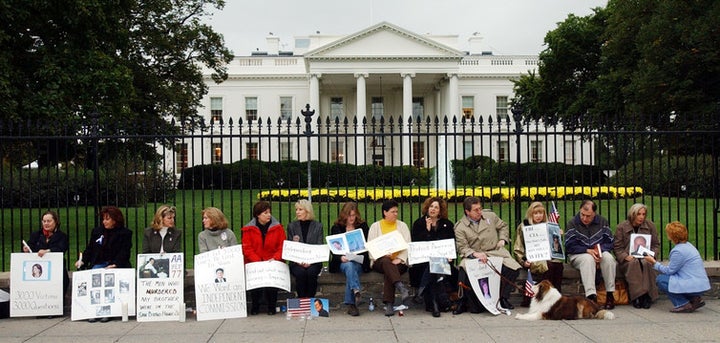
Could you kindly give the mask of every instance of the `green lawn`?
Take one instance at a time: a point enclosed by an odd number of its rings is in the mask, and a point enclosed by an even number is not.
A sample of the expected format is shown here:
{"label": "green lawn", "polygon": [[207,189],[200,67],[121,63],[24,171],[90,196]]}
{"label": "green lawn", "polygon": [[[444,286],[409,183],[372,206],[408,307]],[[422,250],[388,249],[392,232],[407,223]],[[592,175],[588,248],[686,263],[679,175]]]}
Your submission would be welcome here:
{"label": "green lawn", "polygon": [[[658,197],[645,197],[640,199],[598,200],[600,214],[607,217],[613,228],[625,218],[629,206],[636,202],[644,202],[650,209],[650,218],[660,229],[663,251],[661,258],[666,258],[670,247],[662,231],[665,224],[673,220],[678,220],[686,224],[690,231],[690,241],[697,246],[706,260],[712,260],[714,231],[712,224],[712,199],[693,199]],[[178,210],[176,221],[177,226],[185,230],[185,248],[188,268],[192,268],[192,257],[197,251],[195,247],[197,234],[202,229],[200,211],[207,206],[219,207],[228,216],[232,228],[239,237],[239,229],[251,219],[251,210],[258,192],[242,191],[179,191],[171,202]],[[0,213],[2,249],[2,271],[9,271],[9,253],[21,251],[21,239],[27,238],[32,230],[39,229],[42,209],[1,209]],[[72,207],[59,209],[62,230],[70,235],[70,259],[72,263],[85,246],[90,229],[95,225],[96,216],[92,207]],[[142,230],[150,224],[157,204],[151,203],[143,207],[122,208],[129,228],[134,231],[133,254],[142,242]],[[315,203],[316,219],[322,222],[327,231],[336,217],[342,203]],[[491,209],[513,226],[513,237],[516,223],[514,203],[485,203],[485,208]],[[273,214],[285,225],[294,219],[293,202],[273,202]],[[557,207],[561,215],[561,227],[574,215],[581,201],[556,201]],[[400,218],[409,225],[420,216],[421,203],[402,203]],[[380,203],[359,203],[361,216],[370,223],[381,218]],[[462,203],[450,203],[449,208],[449,219],[454,221],[463,216]],[[523,201],[521,211],[523,216],[529,203]]]}

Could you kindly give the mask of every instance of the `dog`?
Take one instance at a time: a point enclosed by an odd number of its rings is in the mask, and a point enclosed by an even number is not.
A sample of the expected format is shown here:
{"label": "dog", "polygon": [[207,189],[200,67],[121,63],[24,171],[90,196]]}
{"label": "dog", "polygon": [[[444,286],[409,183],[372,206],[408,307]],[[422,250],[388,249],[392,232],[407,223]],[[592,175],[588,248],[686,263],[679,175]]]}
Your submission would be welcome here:
{"label": "dog", "polygon": [[517,314],[514,318],[525,320],[564,320],[587,319],[614,319],[615,317],[613,313],[607,310],[601,309],[599,305],[592,301],[582,296],[563,296],[548,280],[544,280],[533,286],[534,297],[532,299],[528,313],[522,314]]}

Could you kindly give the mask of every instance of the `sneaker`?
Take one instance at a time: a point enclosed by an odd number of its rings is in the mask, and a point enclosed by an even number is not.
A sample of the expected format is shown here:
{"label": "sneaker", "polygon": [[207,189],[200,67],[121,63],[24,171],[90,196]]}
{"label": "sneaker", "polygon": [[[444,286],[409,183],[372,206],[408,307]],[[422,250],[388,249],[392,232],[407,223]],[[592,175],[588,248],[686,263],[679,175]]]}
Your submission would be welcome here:
{"label": "sneaker", "polygon": [[356,305],[352,304],[351,303],[348,307],[347,313],[352,316],[359,316],[359,311]]}
{"label": "sneaker", "polygon": [[389,316],[394,316],[395,312],[391,303],[386,303],[385,310],[385,316],[391,317]]}

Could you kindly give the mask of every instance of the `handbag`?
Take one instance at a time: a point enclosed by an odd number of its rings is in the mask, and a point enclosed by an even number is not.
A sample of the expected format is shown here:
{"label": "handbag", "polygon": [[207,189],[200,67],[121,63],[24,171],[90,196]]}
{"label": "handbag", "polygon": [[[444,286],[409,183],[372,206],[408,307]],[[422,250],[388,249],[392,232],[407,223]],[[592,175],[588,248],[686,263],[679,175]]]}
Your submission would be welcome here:
{"label": "handbag", "polygon": [[[613,292],[613,296],[616,305],[625,305],[629,303],[629,297],[625,280],[615,280],[615,291]],[[606,291],[604,283],[600,283],[596,289],[597,295],[597,304],[606,304]]]}

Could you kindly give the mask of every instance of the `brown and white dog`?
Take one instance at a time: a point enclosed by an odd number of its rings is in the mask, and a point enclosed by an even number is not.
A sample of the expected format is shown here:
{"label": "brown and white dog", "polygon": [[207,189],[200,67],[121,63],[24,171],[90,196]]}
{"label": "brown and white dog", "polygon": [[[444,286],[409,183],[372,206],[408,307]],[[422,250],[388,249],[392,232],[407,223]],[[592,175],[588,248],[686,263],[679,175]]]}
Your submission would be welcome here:
{"label": "brown and white dog", "polygon": [[582,296],[563,296],[559,292],[548,280],[544,280],[532,287],[535,294],[531,301],[529,312],[525,314],[517,314],[515,318],[525,320],[564,320],[587,319],[614,319],[615,317],[612,312],[602,309],[594,302]]}

